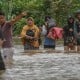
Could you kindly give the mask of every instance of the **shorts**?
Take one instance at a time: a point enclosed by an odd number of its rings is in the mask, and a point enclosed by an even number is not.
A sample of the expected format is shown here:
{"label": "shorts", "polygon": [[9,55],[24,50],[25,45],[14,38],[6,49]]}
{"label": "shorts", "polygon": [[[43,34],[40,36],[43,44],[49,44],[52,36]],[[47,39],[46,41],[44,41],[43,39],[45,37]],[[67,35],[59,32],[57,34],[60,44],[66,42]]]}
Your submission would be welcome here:
{"label": "shorts", "polygon": [[14,52],[13,48],[3,48],[2,51],[2,57],[5,64],[6,66],[8,63],[12,63],[13,59],[13,56]]}

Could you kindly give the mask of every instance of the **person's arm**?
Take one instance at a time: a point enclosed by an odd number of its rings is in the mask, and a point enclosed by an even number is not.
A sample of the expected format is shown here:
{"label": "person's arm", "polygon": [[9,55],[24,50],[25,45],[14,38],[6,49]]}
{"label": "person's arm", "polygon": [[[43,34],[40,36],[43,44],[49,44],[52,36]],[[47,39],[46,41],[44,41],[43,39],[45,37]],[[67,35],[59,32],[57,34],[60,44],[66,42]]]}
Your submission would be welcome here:
{"label": "person's arm", "polygon": [[44,26],[43,24],[41,33],[44,37],[47,33],[47,30],[45,25]]}
{"label": "person's arm", "polygon": [[36,39],[40,39],[39,38],[40,31],[38,27],[36,25],[36,30],[34,38]]}
{"label": "person's arm", "polygon": [[4,41],[1,39],[0,40],[0,47],[1,47]]}
{"label": "person's arm", "polygon": [[21,38],[32,39],[33,39],[33,37],[26,35],[26,31],[29,29],[25,26],[24,26],[21,33]]}
{"label": "person's arm", "polygon": [[22,17],[27,15],[27,13],[26,12],[22,12],[22,13],[14,18],[10,21],[10,24],[13,25],[22,18]]}
{"label": "person's arm", "polygon": [[2,31],[0,29],[0,47],[1,47],[4,41],[4,37]]}
{"label": "person's arm", "polygon": [[22,38],[26,37],[26,26],[24,26],[21,32],[21,36]]}
{"label": "person's arm", "polygon": [[67,30],[65,25],[63,28],[63,38],[65,38]]}

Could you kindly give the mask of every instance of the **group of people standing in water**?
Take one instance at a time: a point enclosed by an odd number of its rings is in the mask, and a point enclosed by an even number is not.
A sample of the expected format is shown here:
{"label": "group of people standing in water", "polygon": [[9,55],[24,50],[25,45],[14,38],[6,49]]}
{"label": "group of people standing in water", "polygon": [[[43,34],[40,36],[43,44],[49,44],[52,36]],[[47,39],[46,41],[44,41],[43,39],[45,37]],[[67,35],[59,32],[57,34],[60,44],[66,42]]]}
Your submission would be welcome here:
{"label": "group of people standing in water", "polygon": [[[77,11],[74,16],[69,16],[67,19],[67,24],[62,28],[57,27],[57,25],[55,21],[52,17],[48,16],[45,17],[44,25],[41,27],[39,28],[36,24],[35,26],[35,22],[33,18],[31,17],[27,18],[27,25],[26,25],[23,27],[20,35],[21,35],[21,39],[23,43],[24,49],[24,50],[28,51],[26,50],[35,50],[39,49],[39,47],[41,43],[41,35],[44,35],[44,45],[43,43],[44,49],[48,48],[51,49],[55,49],[56,45],[56,40],[62,38],[64,41],[64,51],[67,52],[70,50],[71,50],[75,51],[80,52],[80,11]],[[4,63],[7,67],[7,64],[11,64],[13,59],[13,54],[14,54],[13,50],[12,39],[12,26],[19,20],[24,16],[26,16],[26,14],[27,13],[23,12],[22,13],[11,20],[10,21],[6,21],[5,16],[6,15],[2,12],[0,12],[0,46],[2,46],[2,53],[0,53],[0,56],[3,58],[0,58],[2,60],[3,60]],[[0,68],[2,64],[1,65],[1,60],[0,63]]]}
{"label": "group of people standing in water", "polygon": [[[54,32],[52,35],[57,34],[57,32],[59,32],[59,30],[61,30],[60,31],[61,32],[57,35],[60,36],[62,35],[61,39],[62,38],[64,42],[64,52],[70,52],[68,51],[76,52],[80,53],[80,11],[78,11],[80,10],[76,11],[74,16],[71,16],[73,15],[68,16],[66,20],[67,20],[67,24],[63,27],[62,26],[62,31],[61,29],[57,29],[55,30],[57,30],[55,34]],[[57,28],[57,23],[56,25],[55,21],[53,21],[54,23],[50,25],[52,26],[49,26],[49,18],[51,21],[51,17],[47,16],[49,17],[45,18],[45,24],[46,30],[43,30],[43,34],[45,32],[46,33],[45,36],[44,44],[44,48],[51,48],[55,49],[56,43],[55,43],[57,39],[54,38],[54,36],[52,37],[48,37],[49,33],[51,33],[51,29],[54,28],[54,30],[56,26]]]}
{"label": "group of people standing in water", "polygon": [[[61,39],[62,38],[64,42],[64,52],[68,52],[71,51],[75,52],[75,51],[79,53],[80,51],[80,11],[79,10],[77,11],[76,12],[74,16],[69,15],[71,16],[68,16],[66,20],[67,24],[63,27],[61,28],[57,26],[57,24],[54,19],[51,18],[53,17],[47,16],[46,15],[45,20],[44,24],[40,30],[38,27],[36,31],[35,29],[36,33],[36,37],[32,37],[31,37],[27,35],[29,39],[30,42],[30,37],[32,41],[33,40],[32,43],[34,43],[36,46],[35,41],[36,43],[37,41],[38,45],[37,47],[31,44],[31,41],[29,45],[27,40],[26,43],[27,48],[26,49],[24,44],[24,47],[27,51],[28,47],[30,50],[32,46],[32,50],[34,46],[35,49],[39,49],[40,44],[39,46],[39,40],[40,36],[39,37],[40,34],[44,35],[44,40],[43,45],[45,49],[47,48],[51,49],[55,49],[56,45],[56,41],[57,39]],[[26,29],[28,25],[29,28],[33,28],[29,25],[31,21],[34,23],[33,19],[32,19],[28,20],[28,22],[29,24],[26,26]],[[26,37],[26,30],[24,28],[24,26],[22,31],[21,34],[22,36],[24,34]],[[25,35],[24,32],[25,31]],[[61,37],[58,37],[59,36]],[[34,38],[34,41],[33,39]]]}

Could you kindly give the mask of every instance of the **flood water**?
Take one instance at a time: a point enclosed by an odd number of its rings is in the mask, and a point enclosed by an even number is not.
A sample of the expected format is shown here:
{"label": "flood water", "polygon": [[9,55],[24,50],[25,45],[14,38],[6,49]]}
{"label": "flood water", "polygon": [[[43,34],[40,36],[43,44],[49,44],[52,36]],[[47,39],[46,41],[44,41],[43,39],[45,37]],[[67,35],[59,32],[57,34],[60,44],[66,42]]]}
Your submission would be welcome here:
{"label": "flood water", "polygon": [[[24,55],[22,46],[18,46],[20,45],[17,46],[14,48],[15,52],[14,56],[13,59],[14,57],[13,65],[12,67],[7,69],[4,73],[0,75],[0,80],[80,80],[80,54],[78,53],[66,53],[60,52],[62,53],[57,53],[51,52],[53,53],[46,52],[45,54],[44,49],[42,49],[43,53],[37,52],[36,54],[32,55],[27,55],[27,53],[25,54]],[[55,49],[62,50],[63,50],[63,47],[60,46]]]}

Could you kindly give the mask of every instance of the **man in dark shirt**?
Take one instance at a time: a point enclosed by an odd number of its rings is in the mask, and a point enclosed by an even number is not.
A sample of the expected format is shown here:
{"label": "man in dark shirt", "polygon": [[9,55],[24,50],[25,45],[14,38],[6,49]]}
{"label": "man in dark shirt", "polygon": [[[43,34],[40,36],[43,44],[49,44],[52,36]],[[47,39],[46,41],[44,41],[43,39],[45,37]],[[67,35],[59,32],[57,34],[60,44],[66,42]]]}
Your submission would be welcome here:
{"label": "man in dark shirt", "polygon": [[74,19],[71,15],[70,17],[69,15],[68,19],[67,23],[68,22],[66,26],[65,25],[63,29],[64,31],[64,36],[63,34],[64,38],[64,48],[65,52],[68,52],[70,48],[70,50],[75,50],[76,48],[75,49],[75,45],[74,41],[75,43],[74,32]]}
{"label": "man in dark shirt", "polygon": [[75,15],[76,18],[75,23],[75,29],[74,27],[75,31],[75,36],[77,40],[77,52],[80,52],[80,10],[78,10]]}
{"label": "man in dark shirt", "polygon": [[9,21],[6,21],[5,16],[6,15],[2,12],[0,12],[0,27],[3,33],[5,40],[2,46],[3,50],[3,51],[2,55],[5,63],[5,65],[10,65],[12,63],[13,57],[12,59],[13,55],[13,49],[12,46],[13,48],[12,41],[12,26],[19,20],[24,16],[27,14],[24,12],[23,12],[19,15],[17,16],[13,19]]}

